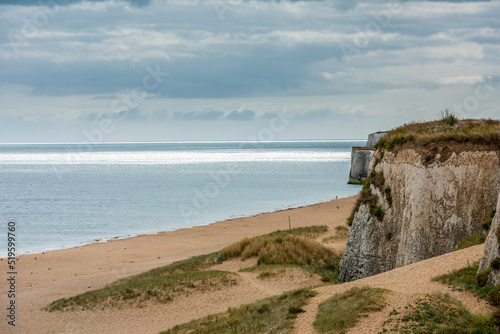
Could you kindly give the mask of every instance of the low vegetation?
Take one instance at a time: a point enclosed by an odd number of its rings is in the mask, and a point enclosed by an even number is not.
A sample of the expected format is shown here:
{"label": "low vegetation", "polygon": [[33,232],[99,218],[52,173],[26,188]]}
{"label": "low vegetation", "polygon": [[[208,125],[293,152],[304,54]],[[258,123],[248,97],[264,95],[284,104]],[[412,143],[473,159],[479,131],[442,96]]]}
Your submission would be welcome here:
{"label": "low vegetation", "polygon": [[[220,252],[212,253],[193,257],[185,260],[177,261],[169,265],[156,268],[153,269],[140,274],[124,278],[112,283],[113,285],[155,277],[177,273],[189,272],[207,269],[221,261],[222,257]],[[284,231],[280,230],[271,233],[265,236],[277,236],[275,237],[290,235],[298,235],[310,238],[314,238],[319,235],[328,231],[328,227],[324,225],[319,226],[313,226],[296,228]],[[233,256],[229,256],[229,258],[239,256],[237,255]]]}
{"label": "low vegetation", "polygon": [[338,240],[344,240],[348,238],[348,234],[349,230],[346,226],[336,226],[335,229],[335,235],[323,239],[322,242],[325,243],[326,243]]}
{"label": "low vegetation", "polygon": [[492,222],[496,213],[496,210],[493,210],[484,220],[482,225],[483,229],[488,230],[490,229]]}
{"label": "low vegetation", "polygon": [[355,287],[334,296],[319,305],[319,310],[317,314],[314,326],[319,333],[344,333],[349,328],[353,327],[361,316],[366,315],[367,313],[381,310],[385,305],[385,294],[387,290],[372,287]]}
{"label": "low vegetation", "polygon": [[340,256],[317,242],[300,236],[295,235],[277,236],[266,235],[253,238],[246,238],[236,243],[221,250],[222,257],[224,260],[236,257],[240,257],[242,261],[251,257],[258,257],[258,265],[283,264],[287,264],[298,265],[307,268],[320,275],[324,281],[335,281],[338,275]]}
{"label": "low vegetation", "polygon": [[271,297],[254,303],[236,308],[230,308],[226,313],[213,315],[178,326],[161,333],[166,334],[198,334],[219,333],[223,334],[238,333],[291,333],[293,326],[293,319],[297,317],[297,313],[305,312],[302,308],[308,299],[316,294],[310,290],[302,289],[291,292],[285,293],[280,296]]}
{"label": "low vegetation", "polygon": [[283,231],[277,231],[270,234],[250,239],[245,239],[224,249],[220,252],[203,255],[180,261],[139,274],[121,279],[102,289],[94,290],[73,297],[56,300],[44,309],[48,311],[69,310],[102,309],[110,307],[120,308],[125,307],[141,307],[147,302],[167,303],[180,295],[187,295],[196,291],[210,291],[237,284],[236,275],[229,272],[215,271],[205,271],[212,266],[224,260],[239,257],[243,259],[252,256],[258,256],[259,265],[286,265],[295,266],[317,274],[321,275],[324,281],[335,281],[338,274],[338,266],[340,257],[317,242],[306,238],[313,238],[329,230],[327,226],[313,226]]}
{"label": "low vegetation", "polygon": [[439,120],[430,122],[412,123],[403,125],[392,130],[382,137],[379,142],[374,145],[375,148],[392,148],[397,145],[401,145],[407,142],[425,146],[431,143],[453,141],[461,143],[469,143],[491,145],[495,145],[500,149],[500,121],[489,119],[469,119],[459,120],[455,115],[445,111]]}
{"label": "low vegetation", "polygon": [[[372,193],[371,186],[372,185],[380,190],[385,196],[386,200],[392,204],[392,200],[390,188],[384,187],[385,183],[383,172],[378,172],[372,171],[368,176],[365,182],[350,216],[347,220],[347,225],[351,226],[354,219],[354,215],[362,204],[368,205],[370,210],[370,215],[376,217],[380,220],[383,220],[384,216],[384,213],[381,207],[378,205],[377,196]],[[385,189],[389,189],[386,192]]]}
{"label": "low vegetation", "polygon": [[135,275],[118,280],[110,285],[117,285],[129,282],[131,282],[178,273],[183,273],[197,271],[206,269],[216,264],[220,255],[219,253],[212,253],[193,257],[185,260],[177,261],[169,265],[156,268],[137,275]]}
{"label": "low vegetation", "polygon": [[276,265],[261,265],[243,269],[240,270],[240,272],[258,272],[258,278],[262,279],[275,277],[279,276],[283,276],[287,275],[288,269],[298,269],[303,270],[311,276],[315,273],[311,272],[313,271],[303,267],[303,266],[287,264],[280,264]]}
{"label": "low vegetation", "polygon": [[328,227],[325,225],[318,225],[320,226],[315,226],[301,227],[288,230],[279,230],[266,235],[272,237],[283,237],[289,235],[293,235],[302,236],[311,239],[313,239],[324,233],[328,232]]}
{"label": "low vegetation", "polygon": [[481,244],[485,242],[485,237],[477,233],[472,233],[471,235],[462,237],[459,247],[457,248],[458,250]]}
{"label": "low vegetation", "polygon": [[436,294],[427,295],[406,306],[403,310],[393,310],[389,319],[385,321],[383,331],[378,333],[403,333],[407,334],[414,333],[430,333],[454,333],[458,334],[475,333],[491,334],[496,333],[491,316],[473,315],[457,300],[451,297],[447,294],[436,293]]}
{"label": "low vegetation", "polygon": [[219,289],[237,284],[236,278],[234,274],[228,272],[216,271],[199,271],[197,272],[181,273],[149,278],[141,280],[131,281],[125,283],[87,292],[73,297],[60,299],[55,301],[45,308],[47,311],[68,310],[104,309],[108,307],[117,307],[119,308],[132,305],[140,307],[142,303],[149,301],[161,303],[166,303],[171,301],[176,297],[180,295],[188,295],[195,291],[207,291]]}
{"label": "low vegetation", "polygon": [[478,274],[478,269],[479,265],[477,262],[469,266],[438,277],[433,278],[433,281],[441,282],[448,285],[455,290],[466,291],[470,291],[480,298],[487,300],[491,304],[495,306],[500,306],[500,287],[495,287],[487,284],[487,280],[489,271],[484,271]]}

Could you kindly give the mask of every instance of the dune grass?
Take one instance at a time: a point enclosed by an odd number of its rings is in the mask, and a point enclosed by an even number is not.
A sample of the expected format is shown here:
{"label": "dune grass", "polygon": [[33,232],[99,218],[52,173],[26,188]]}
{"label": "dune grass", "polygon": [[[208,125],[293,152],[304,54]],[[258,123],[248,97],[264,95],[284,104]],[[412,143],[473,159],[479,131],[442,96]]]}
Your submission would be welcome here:
{"label": "dune grass", "polygon": [[257,277],[261,279],[269,278],[273,277],[286,275],[288,269],[298,269],[302,270],[310,275],[314,275],[314,271],[311,269],[303,266],[292,264],[276,264],[272,265],[260,265],[239,270],[239,272],[257,272],[259,273]]}
{"label": "dune grass", "polygon": [[[204,270],[218,263],[222,258],[220,252],[216,252],[208,254],[193,257],[185,260],[177,261],[169,265],[156,268],[137,275],[132,276],[120,279],[110,285],[115,285],[138,280],[177,273],[190,272],[195,271]],[[263,236],[277,236],[275,237],[290,235],[298,235],[313,238],[328,231],[328,227],[323,225],[318,226],[313,226],[296,228],[289,230],[279,230]],[[235,255],[224,258],[227,259],[238,256],[240,255]]]}
{"label": "dune grass", "polygon": [[173,274],[190,272],[202,270],[206,269],[216,264],[217,264],[217,259],[220,255],[218,252],[192,257],[188,259],[174,262],[169,265],[156,268],[153,269],[140,274],[127,277],[118,280],[109,285],[111,286],[151,278],[163,276]]}
{"label": "dune grass", "polygon": [[322,242],[325,243],[326,243],[337,240],[344,240],[348,238],[348,233],[349,231],[348,227],[344,226],[336,226],[335,229],[335,235],[323,239]]}
{"label": "dune grass", "polygon": [[397,145],[401,145],[408,142],[424,146],[431,143],[453,141],[461,143],[469,143],[490,145],[493,144],[500,148],[500,121],[489,119],[468,119],[460,120],[455,118],[452,122],[451,117],[455,117],[451,114],[446,114],[439,120],[428,122],[417,122],[403,125],[387,132],[374,147],[377,148],[392,148]]}
{"label": "dune grass", "polygon": [[440,282],[449,285],[451,289],[462,291],[470,291],[480,298],[486,300],[491,304],[495,306],[500,306],[500,287],[495,287],[487,284],[488,271],[484,271],[478,274],[479,263],[475,262],[474,264],[464,268],[452,271],[451,273],[435,277],[431,280]]}
{"label": "dune grass", "polygon": [[378,334],[387,332],[408,334],[413,333],[425,334],[430,333],[443,334],[447,333],[452,334],[483,334],[496,333],[491,315],[473,315],[457,300],[447,294],[436,293],[436,294],[427,295],[406,306],[404,310],[393,310],[389,319],[385,321],[383,331]]}
{"label": "dune grass", "polygon": [[147,301],[151,301],[161,303],[166,303],[172,300],[179,295],[188,295],[195,291],[204,291],[221,289],[223,287],[231,286],[237,284],[236,276],[232,273],[220,271],[201,271],[197,272],[180,273],[138,280],[90,291],[73,297],[60,299],[53,302],[44,309],[50,311],[98,309],[104,309],[108,307],[115,307],[119,308],[129,306],[138,306]]}
{"label": "dune grass", "polygon": [[[229,272],[213,271],[203,271],[224,260],[241,256],[238,252],[227,253],[221,252],[217,252],[190,258],[115,281],[103,289],[93,290],[73,297],[56,300],[44,309],[48,311],[66,310],[100,309],[111,307],[119,308],[135,306],[140,307],[147,302],[154,302],[165,303],[182,294],[186,295],[194,291],[202,291],[218,289],[225,286],[230,286],[236,283],[235,275]],[[290,264],[320,274],[327,281],[336,279],[340,258],[333,253],[316,242],[305,238],[314,237],[329,230],[327,226],[312,226],[284,231],[277,231],[267,235],[250,239],[244,239],[228,248],[240,248],[250,240],[250,244],[256,252],[255,246],[259,244],[264,245],[257,253],[259,257],[260,264]]]}
{"label": "dune grass", "polygon": [[277,296],[272,297],[250,304],[235,308],[230,308],[226,313],[212,315],[181,325],[176,326],[166,331],[161,334],[199,334],[218,333],[222,334],[239,333],[290,333],[293,327],[293,321],[297,313],[303,312],[302,308],[308,299],[317,293],[306,289],[300,289]]}
{"label": "dune grass", "polygon": [[353,327],[361,316],[366,315],[367,313],[381,310],[385,305],[385,294],[388,290],[377,288],[366,287],[354,287],[342,293],[337,294],[320,304],[314,325],[318,333],[322,334],[333,333],[345,333],[347,329]]}
{"label": "dune grass", "polygon": [[311,239],[313,239],[322,234],[328,232],[328,227],[325,225],[318,225],[316,226],[312,226],[295,228],[287,230],[280,230],[267,234],[268,236],[275,237],[283,237],[289,235],[293,235],[302,236]]}
{"label": "dune grass", "polygon": [[246,238],[221,250],[223,260],[231,258],[239,257],[243,260],[254,256],[258,257],[258,265],[273,264],[292,264],[305,267],[320,275],[324,281],[335,281],[338,275],[340,256],[317,242],[296,235],[276,236],[267,235],[253,238]]}

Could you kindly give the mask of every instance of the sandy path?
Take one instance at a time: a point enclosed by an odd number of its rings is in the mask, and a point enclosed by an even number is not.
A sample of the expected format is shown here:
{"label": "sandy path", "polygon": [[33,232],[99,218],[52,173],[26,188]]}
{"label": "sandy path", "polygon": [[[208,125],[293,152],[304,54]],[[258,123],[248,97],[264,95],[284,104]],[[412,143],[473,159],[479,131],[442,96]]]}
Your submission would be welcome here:
{"label": "sandy path", "polygon": [[[233,219],[205,226],[95,244],[77,248],[31,255],[19,256],[16,291],[16,328],[8,327],[5,316],[1,316],[0,333],[154,333],[205,315],[226,310],[230,306],[236,306],[282,292],[282,288],[265,287],[262,291],[255,291],[255,286],[250,279],[235,287],[222,291],[199,296],[160,306],[157,305],[140,309],[107,310],[96,312],[45,312],[40,309],[56,299],[72,296],[93,289],[101,288],[118,279],[193,256],[213,252],[241,239],[271,232],[278,229],[288,229],[288,215],[293,227],[307,226],[324,224],[332,228],[344,223],[354,205],[355,197],[351,197],[301,208],[259,215],[253,217]],[[3,273],[0,284],[0,309],[6,309],[8,300],[6,295],[7,283]],[[0,266],[6,274],[6,261],[2,260]]]}
{"label": "sandy path", "polygon": [[396,308],[403,307],[417,295],[438,292],[448,293],[458,299],[473,313],[483,313],[490,312],[494,309],[484,301],[479,300],[469,293],[453,291],[443,284],[430,281],[432,277],[448,273],[452,270],[462,268],[473,262],[480,260],[485,245],[479,245],[447,254],[366,278],[343,284],[326,286],[315,289],[319,294],[310,300],[304,308],[307,313],[300,314],[296,321],[294,333],[299,334],[307,334],[314,333],[313,325],[319,304],[337,293],[343,292],[355,286],[367,286],[384,288],[392,291],[387,298],[387,306],[381,311],[372,314],[368,317],[362,319],[358,325],[349,332],[359,334],[363,333],[372,334],[380,331],[383,321],[387,320],[391,311]]}

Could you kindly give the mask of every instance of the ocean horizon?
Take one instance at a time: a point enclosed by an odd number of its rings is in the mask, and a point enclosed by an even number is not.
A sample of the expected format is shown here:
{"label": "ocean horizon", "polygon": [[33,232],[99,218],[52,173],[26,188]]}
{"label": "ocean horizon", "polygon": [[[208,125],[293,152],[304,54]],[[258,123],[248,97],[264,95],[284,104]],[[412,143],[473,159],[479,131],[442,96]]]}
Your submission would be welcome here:
{"label": "ocean horizon", "polygon": [[[18,254],[37,253],[81,246],[91,243],[198,226],[232,218],[249,216],[313,204],[357,194],[361,187],[347,184],[349,173],[351,147],[364,144],[365,140],[291,140],[266,142],[236,141],[129,142],[85,143],[12,143],[0,144],[1,215],[5,224],[11,221],[16,222]],[[6,257],[6,247],[1,247],[0,257]]]}

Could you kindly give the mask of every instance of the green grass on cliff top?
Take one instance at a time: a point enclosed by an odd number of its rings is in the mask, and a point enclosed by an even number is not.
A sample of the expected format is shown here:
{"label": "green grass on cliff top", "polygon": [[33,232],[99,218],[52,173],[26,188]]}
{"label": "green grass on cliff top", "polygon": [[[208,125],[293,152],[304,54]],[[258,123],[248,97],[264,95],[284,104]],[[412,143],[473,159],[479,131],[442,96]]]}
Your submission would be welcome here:
{"label": "green grass on cliff top", "polygon": [[453,141],[460,143],[467,143],[491,145],[497,145],[500,149],[500,121],[489,119],[465,119],[461,120],[457,118],[452,114],[445,112],[440,120],[418,123],[417,122],[406,124],[391,130],[385,135],[381,139],[375,146],[377,148],[392,148],[396,145],[401,145],[408,142],[424,146],[431,143]]}

